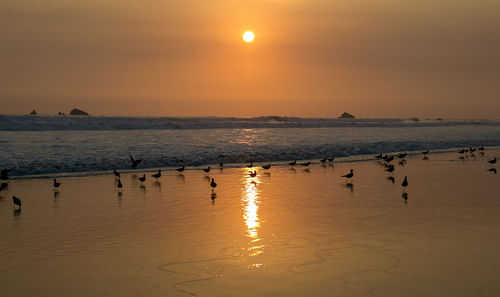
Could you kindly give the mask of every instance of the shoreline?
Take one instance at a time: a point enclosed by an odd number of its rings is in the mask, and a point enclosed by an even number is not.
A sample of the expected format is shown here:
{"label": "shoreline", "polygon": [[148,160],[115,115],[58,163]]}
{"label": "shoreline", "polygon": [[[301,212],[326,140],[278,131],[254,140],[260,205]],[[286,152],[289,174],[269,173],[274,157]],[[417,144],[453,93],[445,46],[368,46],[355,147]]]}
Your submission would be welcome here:
{"label": "shoreline", "polygon": [[[104,170],[100,171],[63,172],[59,173],[55,173],[31,175],[9,175],[9,180],[49,179],[54,178],[82,177],[95,176],[99,176],[113,174],[113,170]],[[172,166],[134,169],[115,169],[122,173],[132,174],[157,172],[159,169],[167,173],[176,173],[176,168],[182,167],[182,165]],[[373,154],[368,155],[364,154],[359,155],[353,155],[345,157],[335,157],[333,164],[337,164],[357,162],[367,162],[377,160]],[[290,167],[288,163],[295,160],[286,160],[284,161],[264,161],[254,162],[255,167],[262,170],[261,165],[271,164],[272,167]],[[206,164],[195,166],[186,166],[185,171],[195,171],[200,170],[209,166],[214,170],[220,170],[219,164],[214,163],[212,164]],[[462,147],[454,147],[452,148],[431,150],[428,156],[458,152]],[[422,156],[421,150],[412,151],[409,150],[405,151],[382,152],[385,155],[395,155],[399,153],[407,153],[408,157],[413,156]],[[247,163],[224,163],[224,169],[243,168],[247,167]],[[295,159],[299,162],[311,162],[311,165],[323,165],[318,159]],[[500,150],[500,146],[487,146],[484,152],[492,151],[496,151]],[[331,157],[327,155],[324,157]],[[327,165],[329,164],[327,160]]]}

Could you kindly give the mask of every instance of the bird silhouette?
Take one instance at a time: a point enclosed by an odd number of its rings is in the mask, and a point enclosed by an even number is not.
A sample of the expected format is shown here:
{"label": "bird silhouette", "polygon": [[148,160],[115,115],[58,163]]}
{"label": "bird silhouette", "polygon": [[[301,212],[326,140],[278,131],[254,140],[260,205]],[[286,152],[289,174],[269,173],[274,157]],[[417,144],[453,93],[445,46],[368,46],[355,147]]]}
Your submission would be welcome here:
{"label": "bird silhouette", "polygon": [[209,173],[211,169],[209,165],[207,168],[202,169],[205,173]]}
{"label": "bird silhouette", "polygon": [[269,165],[263,165],[262,168],[267,170],[271,168],[271,164],[267,164]]}
{"label": "bird silhouette", "polygon": [[489,168],[488,171],[493,172],[495,174],[497,174],[497,172],[496,168]]}
{"label": "bird silhouette", "polygon": [[478,150],[483,151],[486,149],[484,148],[486,147],[482,146],[478,148]]}
{"label": "bird silhouette", "polygon": [[252,168],[253,166],[253,162],[251,161],[249,162],[251,163],[246,166],[248,168]]}
{"label": "bird silhouette", "polygon": [[487,161],[490,165],[494,165],[497,161],[497,160],[496,156],[494,159]]}
{"label": "bird silhouette", "polygon": [[113,172],[115,176],[115,177],[120,178],[120,173],[115,170]]}
{"label": "bird silhouette", "polygon": [[300,165],[307,167],[312,163],[310,162],[306,162],[301,164]]}
{"label": "bird silhouette", "polygon": [[401,185],[402,185],[403,188],[405,188],[409,185],[408,184],[407,176],[405,176],[405,177]]}
{"label": "bird silhouette", "polygon": [[146,176],[144,173],[143,176],[139,178],[140,182],[142,183],[146,180]]}
{"label": "bird silhouette", "polygon": [[288,163],[288,165],[293,166],[295,166],[297,161],[295,160],[293,161]]}
{"label": "bird silhouette", "polygon": [[185,166],[183,166],[179,168],[176,168],[176,172],[177,170],[180,174],[181,173],[185,170]]}
{"label": "bird silhouette", "polygon": [[53,181],[53,185],[55,189],[59,188],[61,184],[62,183],[58,182],[57,181],[54,177]]}
{"label": "bird silhouette", "polygon": [[14,207],[17,206],[20,208],[21,208],[21,203],[22,205],[20,198],[19,198],[15,196],[11,197],[13,198]]}
{"label": "bird silhouette", "polygon": [[327,159],[325,156],[324,158],[319,161],[324,164],[325,162],[326,164]]}
{"label": "bird silhouette", "polygon": [[158,170],[158,173],[152,175],[152,177],[157,178],[157,179],[161,177],[161,170]]}
{"label": "bird silhouette", "polygon": [[425,151],[423,151],[422,154],[427,155],[429,152],[429,150]]}
{"label": "bird silhouette", "polygon": [[385,171],[389,172],[393,173],[391,172],[394,172],[395,168],[394,165],[391,165],[385,169]]}
{"label": "bird silhouette", "polygon": [[136,169],[138,165],[139,164],[141,163],[143,159],[134,159],[132,155],[130,155],[131,167],[134,169]]}
{"label": "bird silhouette", "polygon": [[395,178],[392,176],[387,177],[388,181],[389,179],[394,185],[395,181]]}
{"label": "bird silhouette", "polygon": [[377,159],[382,159],[383,158],[383,154],[381,153],[377,155],[374,157]]}
{"label": "bird silhouette", "polygon": [[352,179],[354,175],[353,169],[350,169],[350,173],[340,176],[346,178],[346,182],[350,179]]}
{"label": "bird silhouette", "polygon": [[334,157],[333,156],[329,158],[328,159],[329,162],[333,162],[334,161]]}
{"label": "bird silhouette", "polygon": [[8,180],[8,174],[11,170],[12,172],[12,169],[7,169],[5,168],[1,170],[0,173],[0,179],[3,180]]}
{"label": "bird silhouette", "polygon": [[254,172],[252,172],[250,171],[249,175],[251,176],[249,177],[253,177],[257,176],[257,172],[255,169]]}
{"label": "bird silhouette", "polygon": [[217,182],[216,184],[213,177],[211,180],[210,186],[211,185],[212,188],[216,188],[217,186]]}
{"label": "bird silhouette", "polygon": [[223,162],[220,162],[219,165],[221,168],[225,165],[224,164]]}
{"label": "bird silhouette", "polygon": [[118,179],[118,181],[117,186],[119,190],[122,190],[123,186],[120,179]]}

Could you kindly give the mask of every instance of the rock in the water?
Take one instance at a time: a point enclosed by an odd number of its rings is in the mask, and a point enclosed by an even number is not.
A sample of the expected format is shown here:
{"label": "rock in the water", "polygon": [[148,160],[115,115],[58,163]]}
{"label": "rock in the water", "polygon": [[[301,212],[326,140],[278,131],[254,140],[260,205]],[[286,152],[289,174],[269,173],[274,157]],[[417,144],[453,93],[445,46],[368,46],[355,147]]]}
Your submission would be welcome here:
{"label": "rock in the water", "polygon": [[346,112],[345,112],[338,118],[347,118],[354,119],[355,117],[355,116]]}
{"label": "rock in the water", "polygon": [[86,112],[82,110],[75,108],[72,111],[71,109],[70,115],[83,115],[87,116],[90,115]]}
{"label": "rock in the water", "polygon": [[32,115],[37,115],[37,114],[36,110],[34,110],[29,114]]}

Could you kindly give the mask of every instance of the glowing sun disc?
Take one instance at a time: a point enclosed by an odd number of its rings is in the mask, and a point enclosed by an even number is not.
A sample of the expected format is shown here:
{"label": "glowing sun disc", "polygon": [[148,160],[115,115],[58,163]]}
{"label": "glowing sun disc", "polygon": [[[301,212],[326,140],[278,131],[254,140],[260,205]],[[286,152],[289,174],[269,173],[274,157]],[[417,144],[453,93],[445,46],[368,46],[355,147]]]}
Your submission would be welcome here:
{"label": "glowing sun disc", "polygon": [[253,42],[254,38],[255,37],[253,32],[249,31],[246,31],[243,35],[243,39],[246,43],[250,43]]}

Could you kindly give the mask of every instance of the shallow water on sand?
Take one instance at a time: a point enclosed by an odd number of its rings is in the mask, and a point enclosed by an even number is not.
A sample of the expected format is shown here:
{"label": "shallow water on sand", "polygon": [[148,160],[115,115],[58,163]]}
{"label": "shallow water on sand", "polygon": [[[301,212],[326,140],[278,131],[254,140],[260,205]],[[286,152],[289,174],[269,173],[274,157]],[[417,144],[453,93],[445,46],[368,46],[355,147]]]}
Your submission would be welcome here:
{"label": "shallow water on sand", "polygon": [[[488,171],[487,158],[500,155],[500,151],[488,151],[487,156],[458,160],[456,154],[434,154],[426,161],[410,156],[407,166],[396,166],[394,185],[387,178],[390,174],[374,161],[337,164],[333,166],[312,165],[308,171],[303,168],[273,167],[267,173],[260,169],[257,178],[249,178],[247,168],[233,168],[209,173],[217,183],[217,197],[212,204],[209,181],[202,171],[187,171],[181,176],[168,171],[157,183],[149,177],[142,188],[136,175],[122,174],[123,193],[116,190],[114,175],[63,178],[60,192],[54,193],[50,179],[12,180],[7,192],[2,191],[0,201],[0,285],[2,296],[327,296],[500,296],[499,264],[500,228],[500,176]],[[348,188],[341,176],[351,168],[355,169],[354,188]],[[13,212],[10,195],[20,196],[24,204],[21,212]],[[408,201],[403,200],[401,182],[406,174],[409,180]]]}

